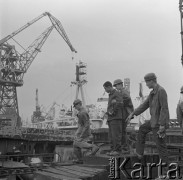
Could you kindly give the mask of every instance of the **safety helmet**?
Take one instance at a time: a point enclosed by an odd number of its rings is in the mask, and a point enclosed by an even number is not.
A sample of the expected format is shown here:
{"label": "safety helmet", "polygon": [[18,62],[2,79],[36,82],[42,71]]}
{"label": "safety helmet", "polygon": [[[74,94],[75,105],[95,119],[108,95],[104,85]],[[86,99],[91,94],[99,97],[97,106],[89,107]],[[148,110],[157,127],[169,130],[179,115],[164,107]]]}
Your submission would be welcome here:
{"label": "safety helmet", "polygon": [[75,99],[77,100],[74,100],[73,104],[73,108],[74,107],[78,104],[83,102],[79,99]]}
{"label": "safety helmet", "polygon": [[123,83],[121,79],[117,79],[113,82],[113,86],[116,86],[118,84],[122,84]]}

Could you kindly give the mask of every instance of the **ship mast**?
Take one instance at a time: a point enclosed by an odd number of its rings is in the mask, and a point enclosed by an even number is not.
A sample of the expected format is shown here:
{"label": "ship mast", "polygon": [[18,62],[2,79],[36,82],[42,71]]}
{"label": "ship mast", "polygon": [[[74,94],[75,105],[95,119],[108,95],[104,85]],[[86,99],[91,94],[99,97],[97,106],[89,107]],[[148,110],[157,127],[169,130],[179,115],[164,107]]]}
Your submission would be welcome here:
{"label": "ship mast", "polygon": [[130,96],[130,78],[125,78],[124,81],[124,88],[129,94]]}
{"label": "ship mast", "polygon": [[71,82],[71,84],[76,85],[76,92],[75,99],[78,99],[79,95],[79,91],[81,94],[81,99],[84,107],[86,107],[85,97],[84,96],[83,85],[87,83],[86,76],[86,64],[80,61],[78,62],[80,63],[76,64],[76,80],[77,81]]}

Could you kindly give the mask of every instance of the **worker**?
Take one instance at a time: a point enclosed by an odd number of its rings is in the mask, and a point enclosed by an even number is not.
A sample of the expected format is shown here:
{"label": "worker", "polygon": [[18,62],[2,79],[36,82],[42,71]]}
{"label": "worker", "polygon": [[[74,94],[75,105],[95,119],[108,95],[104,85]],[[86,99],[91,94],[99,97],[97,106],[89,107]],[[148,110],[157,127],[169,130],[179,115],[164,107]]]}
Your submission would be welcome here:
{"label": "worker", "polygon": [[130,114],[132,113],[134,109],[131,98],[129,94],[129,92],[127,92],[127,90],[123,87],[123,83],[121,79],[117,79],[113,82],[113,86],[118,90],[116,91],[119,91],[122,97],[123,102],[122,111],[122,134],[121,143],[122,149],[122,153],[130,153],[129,145],[127,143],[127,131],[126,133],[127,124],[126,120],[129,115]]}
{"label": "worker", "polygon": [[167,167],[164,168],[164,173],[166,173],[168,167],[168,153],[166,143],[165,133],[169,123],[169,111],[167,99],[167,94],[164,88],[160,86],[157,82],[157,78],[155,74],[153,73],[149,73],[144,76],[144,79],[148,88],[152,90],[146,100],[138,107],[128,116],[127,121],[131,121],[130,120],[133,116],[137,116],[144,112],[146,109],[150,108],[150,112],[151,116],[150,121],[148,121],[143,124],[139,127],[139,130],[137,138],[136,149],[136,154],[140,160],[143,157],[145,144],[145,140],[147,133],[151,132],[152,130],[153,135],[159,155],[162,161],[163,162],[167,164]]}
{"label": "worker", "polygon": [[76,157],[76,159],[72,161],[75,163],[80,164],[84,163],[83,162],[83,160],[82,149],[86,149],[91,150],[91,153],[88,155],[95,155],[99,148],[97,145],[89,143],[87,142],[89,141],[91,137],[90,122],[89,116],[86,110],[82,105],[82,101],[80,99],[76,99],[73,103],[73,107],[78,111],[77,118],[78,116],[78,128],[76,132],[75,137],[73,144],[73,148],[74,154]]}
{"label": "worker", "polygon": [[107,110],[107,114],[108,116],[107,121],[109,128],[109,140],[111,144],[110,150],[111,151],[107,152],[107,155],[113,156],[117,156],[121,154],[121,142],[122,128],[121,124],[122,120],[122,100],[121,96],[119,92],[113,88],[112,84],[110,81],[106,81],[103,85],[103,86],[105,90],[109,95]]}
{"label": "worker", "polygon": [[181,128],[183,134],[183,85],[180,90],[180,97],[179,101],[177,105],[176,113],[177,115],[177,119]]}

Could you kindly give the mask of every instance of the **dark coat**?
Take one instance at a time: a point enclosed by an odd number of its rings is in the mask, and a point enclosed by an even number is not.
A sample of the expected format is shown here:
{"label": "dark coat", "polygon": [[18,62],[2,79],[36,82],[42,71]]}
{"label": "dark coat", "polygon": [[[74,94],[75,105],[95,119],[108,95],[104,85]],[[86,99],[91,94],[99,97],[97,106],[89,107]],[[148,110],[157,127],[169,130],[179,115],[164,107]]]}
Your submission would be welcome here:
{"label": "dark coat", "polygon": [[122,120],[122,105],[123,107],[122,97],[120,93],[121,92],[119,92],[114,89],[109,93],[108,105],[107,109],[108,121],[115,120]]}
{"label": "dark coat", "polygon": [[169,111],[167,98],[167,94],[164,88],[159,85],[157,85],[157,87],[153,90],[150,93],[148,97],[144,102],[144,103],[140,105],[136,110],[135,108],[134,115],[138,115],[145,111],[146,109],[150,108],[150,113],[151,117],[150,120],[151,126],[152,128],[156,127],[160,125],[168,127],[169,121]]}
{"label": "dark coat", "polygon": [[126,120],[130,113],[129,112],[129,111],[132,112],[134,111],[134,107],[130,96],[128,92],[124,89],[120,91],[123,101],[122,114],[122,119],[125,120]]}

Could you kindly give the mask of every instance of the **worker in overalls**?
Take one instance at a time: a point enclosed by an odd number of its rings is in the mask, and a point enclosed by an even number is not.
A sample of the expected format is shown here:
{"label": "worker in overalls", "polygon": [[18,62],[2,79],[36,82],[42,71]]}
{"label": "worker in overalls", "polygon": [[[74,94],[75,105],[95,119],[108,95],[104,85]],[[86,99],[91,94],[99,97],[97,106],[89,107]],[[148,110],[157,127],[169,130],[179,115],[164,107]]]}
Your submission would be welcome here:
{"label": "worker in overalls", "polygon": [[[146,109],[150,108],[150,114],[151,116],[150,121],[148,121],[141,125],[139,128],[136,147],[136,154],[140,160],[143,157],[145,145],[145,140],[147,133],[151,132],[152,130],[153,135],[159,155],[159,156],[163,163],[166,163],[167,167],[164,168],[164,174],[165,176],[169,164],[167,147],[166,144],[166,137],[165,139],[166,131],[167,126],[168,128],[169,120],[169,111],[167,98],[167,94],[164,88],[160,86],[157,82],[157,78],[155,74],[153,73],[149,73],[144,76],[144,79],[148,88],[152,90],[146,100],[138,107],[128,116],[127,121],[130,121],[133,116],[137,116],[144,112]],[[160,180],[163,177],[159,177]]]}
{"label": "worker in overalls", "polygon": [[80,99],[76,99],[73,103],[74,108],[78,111],[77,117],[78,119],[78,128],[76,132],[75,137],[73,144],[73,149],[75,157],[76,155],[76,160],[73,160],[74,163],[82,164],[83,162],[83,158],[82,149],[86,149],[91,150],[91,153],[88,155],[95,155],[96,153],[99,149],[99,147],[94,144],[88,143],[91,137],[90,122],[89,116],[86,110],[82,105],[82,101]]}
{"label": "worker in overalls", "polygon": [[122,135],[121,142],[122,150],[122,154],[129,153],[130,153],[129,144],[128,146],[127,139],[127,131],[126,133],[127,124],[126,120],[129,115],[130,114],[132,113],[134,109],[133,104],[131,98],[129,94],[129,92],[126,92],[128,91],[124,89],[122,80],[120,79],[116,79],[113,84],[113,85],[117,90],[121,94],[123,102],[122,111],[122,124],[121,122],[122,128]]}
{"label": "worker in overalls", "polygon": [[121,153],[121,144],[122,128],[121,123],[122,125],[122,102],[123,104],[121,95],[117,90],[113,88],[112,84],[110,81],[106,81],[103,85],[103,86],[105,90],[109,95],[108,101],[107,112],[107,121],[109,128],[109,135],[110,147],[110,151],[106,153],[107,155],[112,156],[119,156]]}

